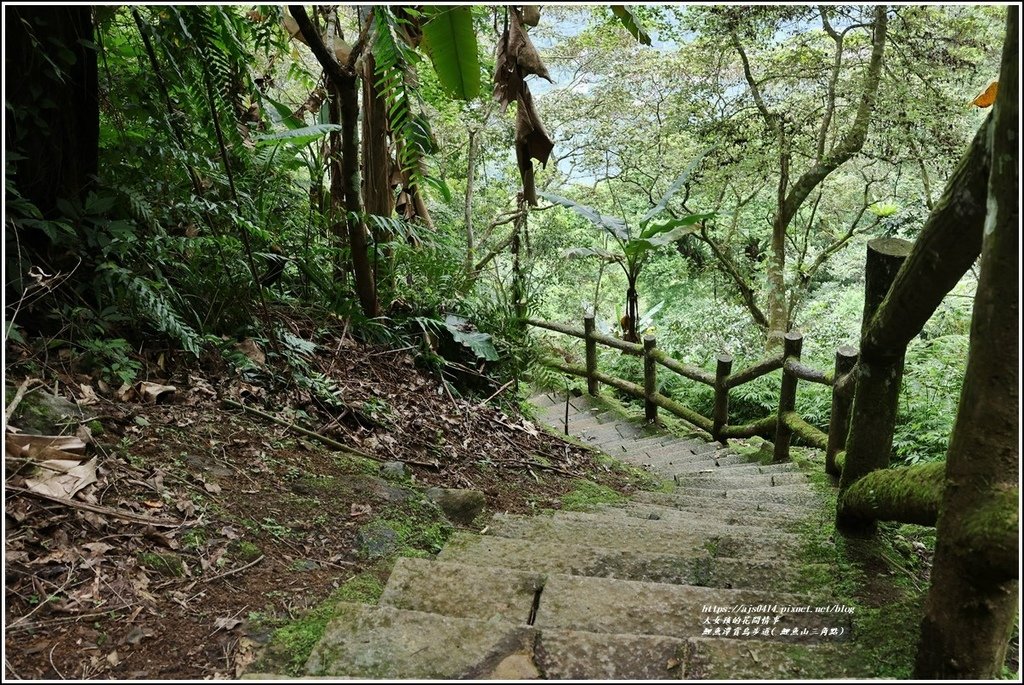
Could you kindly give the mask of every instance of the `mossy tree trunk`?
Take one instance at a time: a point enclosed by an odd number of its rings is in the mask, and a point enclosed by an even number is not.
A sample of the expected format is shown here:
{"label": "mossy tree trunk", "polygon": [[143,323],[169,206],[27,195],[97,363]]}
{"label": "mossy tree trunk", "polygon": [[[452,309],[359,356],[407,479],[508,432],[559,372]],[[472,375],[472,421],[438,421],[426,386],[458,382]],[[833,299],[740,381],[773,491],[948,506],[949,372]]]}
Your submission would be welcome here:
{"label": "mossy tree trunk", "polygon": [[[937,527],[938,542],[914,675],[919,678],[954,679],[991,679],[1000,675],[1017,608],[1018,592],[1019,511],[1016,492],[1019,473],[1019,292],[1019,188],[1017,151],[1019,146],[1019,78],[1018,67],[1019,7],[1009,7],[998,95],[994,112],[991,139],[991,165],[980,274],[974,309],[968,363],[956,421],[948,451],[944,494]],[[992,533],[1001,529],[1013,532],[1004,539],[995,538]]]}
{"label": "mossy tree trunk", "polygon": [[[893,349],[881,350],[869,355],[862,349],[856,370],[856,389],[852,406],[846,457],[840,483],[840,498],[836,524],[845,534],[864,536],[874,534],[874,520],[860,518],[843,508],[843,494],[857,480],[875,470],[887,468],[889,464],[906,348],[906,343]],[[865,298],[862,333],[882,303],[911,248],[911,243],[893,238],[881,238],[869,241],[865,269]]]}

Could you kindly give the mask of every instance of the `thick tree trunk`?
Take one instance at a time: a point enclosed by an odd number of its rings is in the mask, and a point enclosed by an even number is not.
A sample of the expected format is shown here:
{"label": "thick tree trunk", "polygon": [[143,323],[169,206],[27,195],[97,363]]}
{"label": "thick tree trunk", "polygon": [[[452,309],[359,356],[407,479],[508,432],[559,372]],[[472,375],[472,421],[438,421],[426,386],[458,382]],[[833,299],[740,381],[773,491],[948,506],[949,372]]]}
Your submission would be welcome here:
{"label": "thick tree trunk", "polygon": [[48,217],[55,216],[57,199],[77,200],[84,197],[98,166],[99,123],[97,57],[94,47],[86,47],[94,41],[91,7],[35,5],[10,8],[5,21],[5,67],[6,101],[12,108],[6,120],[5,150],[24,156],[15,163],[15,184],[22,196],[31,201]]}
{"label": "thick tree trunk", "polygon": [[[390,217],[393,210],[393,201],[390,183],[390,159],[387,138],[386,102],[374,84],[375,63],[372,54],[367,53],[363,58],[362,90],[363,106],[362,126],[363,178],[363,199],[367,214]],[[390,235],[374,231],[379,243],[390,239]]]}
{"label": "thick tree trunk", "polygon": [[[906,345],[897,348],[884,350],[877,354],[867,354],[862,350],[855,372],[857,385],[853,402],[845,462],[840,483],[840,501],[837,513],[837,526],[846,534],[866,536],[874,534],[875,528],[874,519],[862,519],[856,511],[845,509],[843,495],[857,480],[875,470],[888,468],[901,386]],[[906,241],[893,238],[880,238],[869,242],[865,267],[865,299],[862,332],[883,301],[912,246]]]}
{"label": "thick tree trunk", "polygon": [[[938,542],[914,675],[918,678],[965,679],[991,679],[1000,675],[1018,601],[1019,510],[1016,491],[1019,474],[1019,246],[1019,75],[1018,70],[1019,8],[1009,6],[1001,72],[991,137],[992,155],[980,277],[975,302],[967,369],[954,429],[947,454],[946,485],[937,527]],[[993,530],[1009,531],[1008,539],[993,538]]]}

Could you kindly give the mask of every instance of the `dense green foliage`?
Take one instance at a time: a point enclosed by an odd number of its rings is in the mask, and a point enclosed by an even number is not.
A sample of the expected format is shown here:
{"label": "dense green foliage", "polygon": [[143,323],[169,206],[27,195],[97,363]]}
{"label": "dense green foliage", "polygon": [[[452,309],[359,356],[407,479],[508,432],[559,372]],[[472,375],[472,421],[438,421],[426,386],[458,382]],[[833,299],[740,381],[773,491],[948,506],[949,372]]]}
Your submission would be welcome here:
{"label": "dense green foliage", "polygon": [[[347,319],[363,337],[416,346],[422,333],[443,334],[450,314],[467,320],[459,334],[479,333],[493,347],[462,345],[462,363],[486,363],[505,379],[535,370],[538,340],[514,320],[519,298],[530,315],[577,324],[593,308],[601,331],[619,335],[631,275],[635,277],[637,332],[655,332],[659,346],[681,360],[710,370],[717,352],[728,351],[737,370],[763,356],[771,264],[780,264],[791,326],[805,333],[804,361],[830,370],[836,346],[857,343],[862,305],[864,244],[873,236],[896,235],[913,239],[982,115],[966,104],[996,74],[1002,11],[991,7],[891,7],[884,67],[864,148],[817,185],[792,218],[781,264],[770,247],[782,153],[759,113],[728,31],[735,31],[768,107],[786,112],[794,175],[852,126],[870,43],[870,12],[861,8],[766,7],[735,14],[715,7],[546,8],[530,34],[555,83],[530,78],[539,113],[556,145],[549,165],[536,171],[538,189],[610,216],[663,220],[641,252],[643,268],[619,270],[597,260],[565,260],[567,250],[609,255],[617,237],[563,206],[525,207],[514,153],[517,106],[501,113],[489,95],[496,44],[506,20],[504,7],[373,9],[363,17],[352,7],[317,8],[312,17],[341,62],[362,39],[375,60],[374,81],[386,104],[396,214],[347,216],[332,178],[341,128],[328,83],[281,6],[118,6],[93,9],[98,76],[99,158],[92,185],[47,207],[24,193],[19,173],[31,137],[50,133],[32,114],[60,107],[42,85],[8,112],[23,124],[6,139],[6,336],[75,347],[85,364],[119,385],[141,372],[138,349],[172,347],[195,355],[217,351],[244,365],[231,343],[249,336],[284,358],[301,340],[282,323],[282,313],[301,310]],[[934,460],[944,453],[962,379],[975,277],[968,275],[910,347],[895,452],[902,461]],[[352,272],[352,248],[340,227],[348,220],[366,223],[382,316],[371,321],[360,313]],[[732,422],[750,421],[776,409],[777,373],[732,391]],[[34,35],[40,58],[37,73],[56,84],[68,77],[75,52]],[[702,413],[710,414],[711,391],[664,372],[662,389]],[[825,388],[801,384],[797,407],[812,424],[827,425],[830,398]],[[607,351],[600,368],[633,381],[641,376],[636,359]],[[405,191],[423,196],[429,217],[400,205]],[[843,32],[841,68],[835,68],[831,32]],[[619,246],[628,262],[630,239]]]}

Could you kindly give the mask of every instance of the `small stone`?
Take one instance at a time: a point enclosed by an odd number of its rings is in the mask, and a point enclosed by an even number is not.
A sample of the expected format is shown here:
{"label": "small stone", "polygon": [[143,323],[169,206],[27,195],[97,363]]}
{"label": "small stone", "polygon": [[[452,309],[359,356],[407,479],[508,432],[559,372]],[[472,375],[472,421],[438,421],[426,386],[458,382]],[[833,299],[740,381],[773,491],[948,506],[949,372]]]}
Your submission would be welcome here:
{"label": "small stone", "polygon": [[407,473],[407,469],[404,463],[399,461],[390,461],[381,465],[380,470],[382,474],[387,478],[402,479],[406,477]]}
{"label": "small stone", "polygon": [[486,499],[482,491],[466,489],[446,489],[433,487],[426,490],[426,496],[438,504],[446,516],[454,523],[465,525],[470,525],[483,509],[486,503]]}
{"label": "small stone", "polygon": [[361,527],[356,536],[356,545],[360,553],[367,558],[374,559],[385,557],[397,551],[399,547],[399,536],[396,531],[385,525],[375,521]]}

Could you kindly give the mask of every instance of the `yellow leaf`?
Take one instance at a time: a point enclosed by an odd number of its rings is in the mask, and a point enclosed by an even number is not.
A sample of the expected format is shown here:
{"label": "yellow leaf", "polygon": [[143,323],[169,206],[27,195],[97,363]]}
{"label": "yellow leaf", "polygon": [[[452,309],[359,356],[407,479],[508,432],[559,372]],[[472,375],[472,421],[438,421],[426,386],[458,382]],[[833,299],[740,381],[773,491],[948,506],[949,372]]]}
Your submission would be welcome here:
{"label": "yellow leaf", "polygon": [[980,108],[986,108],[992,106],[996,98],[998,90],[998,81],[992,81],[983,92],[970,103]]}

